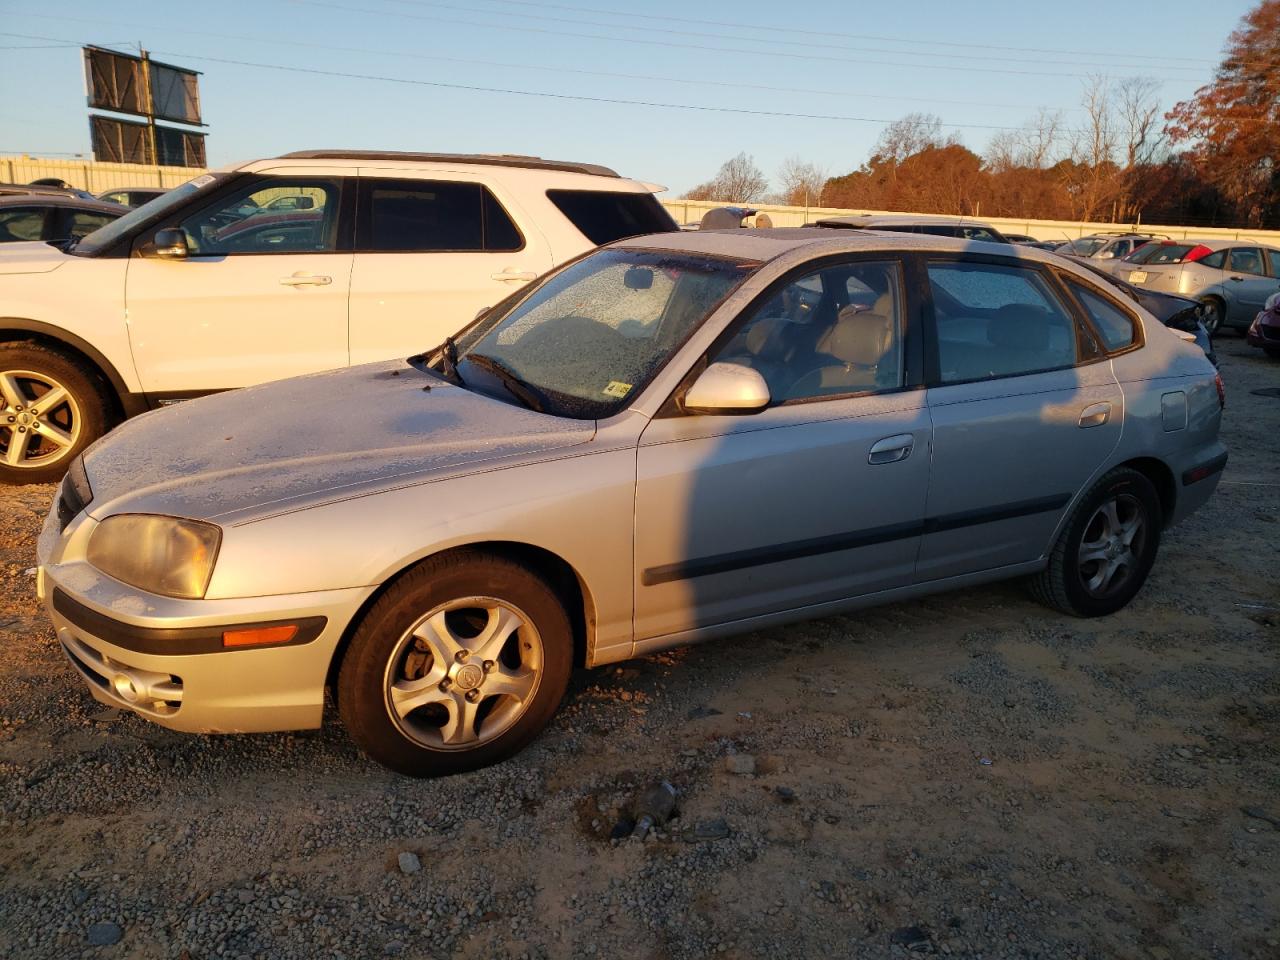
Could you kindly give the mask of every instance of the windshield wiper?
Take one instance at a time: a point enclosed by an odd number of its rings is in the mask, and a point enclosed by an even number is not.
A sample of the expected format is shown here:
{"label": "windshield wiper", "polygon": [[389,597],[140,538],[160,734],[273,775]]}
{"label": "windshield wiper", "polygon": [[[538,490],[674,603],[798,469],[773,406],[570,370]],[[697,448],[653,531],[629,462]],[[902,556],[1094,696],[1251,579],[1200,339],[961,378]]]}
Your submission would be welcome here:
{"label": "windshield wiper", "polygon": [[441,374],[447,381],[459,386],[464,386],[464,381],[457,369],[458,356],[456,344],[452,336],[445,338],[442,344],[433,351],[439,353],[441,361]]}
{"label": "windshield wiper", "polygon": [[510,394],[528,408],[541,413],[546,411],[543,398],[534,387],[523,380],[501,361],[491,356],[483,354],[469,353],[464,359],[497,377]]}

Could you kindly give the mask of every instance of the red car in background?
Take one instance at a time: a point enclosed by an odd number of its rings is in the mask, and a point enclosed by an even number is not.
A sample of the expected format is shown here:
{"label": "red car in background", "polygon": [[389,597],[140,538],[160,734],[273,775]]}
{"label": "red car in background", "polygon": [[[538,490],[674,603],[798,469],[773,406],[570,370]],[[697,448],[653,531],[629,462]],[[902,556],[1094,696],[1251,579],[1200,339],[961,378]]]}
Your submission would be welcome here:
{"label": "red car in background", "polygon": [[1246,337],[1249,344],[1262,349],[1270,357],[1280,359],[1280,292],[1271,295],[1267,300],[1263,311],[1259,312],[1248,329]]}

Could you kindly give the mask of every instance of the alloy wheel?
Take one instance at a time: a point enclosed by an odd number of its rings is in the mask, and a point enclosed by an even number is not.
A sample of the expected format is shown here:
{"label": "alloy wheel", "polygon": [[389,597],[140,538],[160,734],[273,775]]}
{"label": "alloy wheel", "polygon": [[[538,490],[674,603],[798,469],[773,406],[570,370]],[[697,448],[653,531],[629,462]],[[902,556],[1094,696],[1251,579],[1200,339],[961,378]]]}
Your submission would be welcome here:
{"label": "alloy wheel", "polygon": [[493,740],[512,728],[532,703],[541,681],[544,655],[543,643],[531,620],[513,605],[488,597],[465,597],[437,606],[411,626],[397,642],[384,673],[385,704],[391,718],[405,735],[419,745],[436,750],[469,750]]}
{"label": "alloy wheel", "polygon": [[1078,554],[1079,574],[1086,591],[1097,599],[1118,592],[1138,570],[1139,558],[1143,554],[1147,530],[1145,510],[1141,502],[1130,494],[1120,494],[1103,502],[1097,509],[1086,526]]}
{"label": "alloy wheel", "polygon": [[1212,335],[1216,333],[1222,321],[1223,310],[1221,304],[1216,300],[1210,299],[1203,302],[1203,307],[1202,320],[1207,332]]}
{"label": "alloy wheel", "polygon": [[6,370],[0,373],[0,463],[10,468],[33,469],[47,467],[68,455],[76,445],[82,429],[82,415],[74,396],[68,388],[48,374],[27,370]]}

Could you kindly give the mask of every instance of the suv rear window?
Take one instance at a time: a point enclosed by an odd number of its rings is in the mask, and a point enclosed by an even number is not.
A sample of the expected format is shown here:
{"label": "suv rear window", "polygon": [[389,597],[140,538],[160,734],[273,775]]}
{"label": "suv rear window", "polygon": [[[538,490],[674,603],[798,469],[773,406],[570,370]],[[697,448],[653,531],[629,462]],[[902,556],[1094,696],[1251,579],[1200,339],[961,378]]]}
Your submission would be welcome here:
{"label": "suv rear window", "polygon": [[652,194],[578,190],[547,190],[547,197],[593,244],[601,245],[636,235],[676,231],[678,227],[671,216]]}

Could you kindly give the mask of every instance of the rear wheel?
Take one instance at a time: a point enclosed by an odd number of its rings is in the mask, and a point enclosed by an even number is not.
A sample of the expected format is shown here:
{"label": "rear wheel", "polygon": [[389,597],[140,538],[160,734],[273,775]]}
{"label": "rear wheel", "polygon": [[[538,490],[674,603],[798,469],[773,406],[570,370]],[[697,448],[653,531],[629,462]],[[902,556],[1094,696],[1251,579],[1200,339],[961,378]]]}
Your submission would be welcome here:
{"label": "rear wheel", "polygon": [[1130,468],[1118,468],[1105,475],[1076,505],[1052,551],[1047,568],[1031,580],[1032,592],[1040,602],[1066,613],[1084,617],[1107,615],[1123,608],[1136,595],[1149,574],[1157,552],[1163,520],[1160,499],[1153,485],[1144,475]]}
{"label": "rear wheel", "polygon": [[504,558],[468,551],[427,560],[397,581],[364,617],[342,662],[338,683],[339,712],[352,737],[374,759],[393,770],[414,776],[436,776],[474,769],[510,757],[536,736],[554,714],[566,689],[572,665],[572,635],[568,616],[555,592],[531,570]]}
{"label": "rear wheel", "polygon": [[1208,333],[1212,336],[1216,334],[1222,325],[1225,317],[1225,307],[1223,301],[1216,297],[1208,297],[1202,301],[1203,308],[1202,321]]}
{"label": "rear wheel", "polygon": [[95,376],[66,355],[37,344],[23,342],[0,345],[0,481],[13,484],[49,482],[60,479],[72,460],[106,430],[106,400]]}

